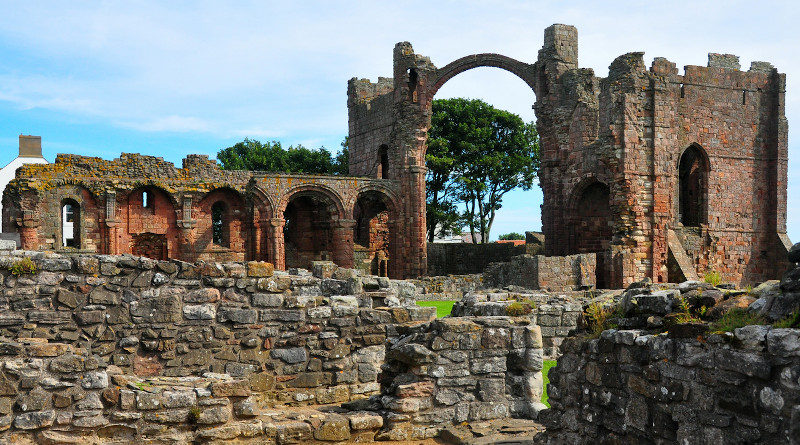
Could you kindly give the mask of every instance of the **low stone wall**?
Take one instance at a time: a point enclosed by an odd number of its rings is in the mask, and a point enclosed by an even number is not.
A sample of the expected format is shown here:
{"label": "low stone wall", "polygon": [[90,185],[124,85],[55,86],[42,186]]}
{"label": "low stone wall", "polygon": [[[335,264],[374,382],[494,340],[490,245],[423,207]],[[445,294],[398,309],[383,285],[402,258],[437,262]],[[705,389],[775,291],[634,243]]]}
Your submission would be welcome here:
{"label": "low stone wall", "polygon": [[664,335],[645,335],[639,331],[607,330],[596,340],[566,339],[562,346],[563,355],[555,368],[550,369],[548,391],[551,407],[546,416],[545,422],[550,443],[688,443],[760,443],[800,443],[800,329],[773,329],[768,326],[747,326],[729,334],[695,338],[671,338]]}
{"label": "low stone wall", "polygon": [[455,274],[459,275],[481,273],[490,263],[508,261],[513,257],[525,253],[525,246],[515,246],[509,243],[490,243],[482,244],[460,243],[427,243],[428,275],[434,276]]}
{"label": "low stone wall", "polygon": [[485,285],[491,287],[502,287],[513,285],[531,289],[537,289],[555,291],[565,291],[596,287],[596,253],[563,256],[523,255],[515,256],[506,262],[490,264],[483,273]]}
{"label": "low stone wall", "polygon": [[430,323],[409,329],[408,334],[391,343],[387,352],[387,386],[381,398],[382,405],[388,412],[384,431],[378,434],[379,439],[397,440],[422,439],[436,436],[444,426],[470,421],[480,421],[509,417],[536,418],[541,410],[547,408],[541,403],[542,389],[542,343],[540,331],[527,317],[465,317],[438,319]]}
{"label": "low stone wall", "polygon": [[484,280],[482,274],[471,274],[469,275],[455,275],[439,276],[421,277],[415,280],[410,280],[417,286],[417,301],[435,301],[448,300],[457,301],[462,299],[465,295],[483,288]]}
{"label": "low stone wall", "polygon": [[556,359],[561,355],[560,346],[566,337],[575,333],[581,323],[583,311],[583,307],[580,302],[567,297],[544,294],[534,294],[499,292],[471,295],[456,303],[451,314],[454,317],[468,317],[505,316],[509,314],[508,307],[515,303],[523,304],[530,309],[530,313],[526,315],[532,324],[538,325],[542,338],[544,358],[549,359]]}
{"label": "low stone wall", "polygon": [[[256,409],[342,403],[380,394],[378,379],[384,360],[386,341],[399,336],[404,327],[433,320],[436,309],[401,305],[402,301],[415,301],[413,283],[357,275],[354,270],[337,268],[328,262],[314,263],[314,273],[297,269],[294,274],[274,272],[270,263],[187,263],[122,256],[72,256],[17,252],[0,258],[0,372],[0,427],[11,428],[10,432],[54,426],[71,431],[96,426],[120,424],[137,437],[147,436],[154,426],[189,422],[182,411],[209,406],[226,413],[208,425],[227,423],[239,400],[216,400],[230,396],[250,399]],[[170,378],[184,386],[203,378],[211,393],[194,391],[198,404],[158,414],[140,406],[139,398],[156,398],[148,388]],[[214,391],[215,382],[236,379],[234,395]],[[150,414],[115,414],[116,410],[131,411],[124,397],[135,397],[136,409]],[[111,369],[123,381],[109,383]],[[169,409],[167,402],[153,404]],[[203,396],[214,399],[203,405]],[[92,390],[104,391],[94,397]]]}

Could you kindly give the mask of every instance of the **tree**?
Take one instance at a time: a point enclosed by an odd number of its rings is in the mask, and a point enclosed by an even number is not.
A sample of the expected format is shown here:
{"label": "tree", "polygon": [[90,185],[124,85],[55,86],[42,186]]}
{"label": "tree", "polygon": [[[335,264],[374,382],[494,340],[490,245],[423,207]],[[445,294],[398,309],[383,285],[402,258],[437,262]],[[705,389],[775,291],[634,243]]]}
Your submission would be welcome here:
{"label": "tree", "polygon": [[273,141],[264,143],[246,138],[245,140],[218,152],[217,158],[221,163],[224,170],[246,170],[287,173],[322,174],[334,174],[338,175],[347,173],[349,153],[344,141],[341,150],[334,158],[330,152],[324,148],[309,149],[299,145],[284,149],[279,141]]}
{"label": "tree", "polygon": [[499,236],[499,240],[525,240],[525,236],[522,234],[516,232],[513,232],[505,234]]}
{"label": "tree", "polygon": [[539,165],[539,150],[538,135],[533,123],[525,123],[518,115],[494,107],[480,100],[456,99],[434,100],[432,107],[432,121],[426,158],[428,169],[428,205],[433,208],[426,213],[434,219],[428,222],[429,239],[433,239],[430,232],[455,220],[455,203],[460,202],[466,209],[461,216],[472,232],[473,242],[477,242],[476,232],[481,234],[481,242],[487,242],[497,212],[501,207],[504,194],[518,187],[528,191],[533,185]]}

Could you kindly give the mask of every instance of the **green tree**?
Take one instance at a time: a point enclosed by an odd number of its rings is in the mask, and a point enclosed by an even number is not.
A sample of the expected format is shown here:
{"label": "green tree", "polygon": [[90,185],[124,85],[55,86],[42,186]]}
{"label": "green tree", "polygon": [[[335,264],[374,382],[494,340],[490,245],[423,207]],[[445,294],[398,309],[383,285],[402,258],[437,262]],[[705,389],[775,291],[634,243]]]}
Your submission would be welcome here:
{"label": "green tree", "polygon": [[513,232],[505,234],[499,236],[499,240],[525,240],[525,236],[522,234],[516,232]]}
{"label": "green tree", "polygon": [[527,190],[533,186],[539,164],[539,138],[533,123],[525,123],[519,116],[507,111],[497,109],[480,100],[456,99],[433,100],[432,121],[426,158],[428,169],[427,185],[428,189],[428,204],[433,208],[426,213],[435,218],[428,222],[429,240],[432,231],[445,226],[450,221],[456,220],[454,214],[457,201],[463,204],[466,210],[461,214],[462,221],[468,225],[473,235],[473,242],[477,242],[476,233],[481,234],[481,242],[487,242],[497,212],[502,206],[503,196],[509,191],[519,188]]}
{"label": "green tree", "polygon": [[322,174],[346,174],[349,154],[343,141],[343,149],[334,158],[330,152],[324,148],[309,149],[300,145],[284,149],[279,141],[269,141],[265,143],[256,140],[247,139],[218,152],[217,158],[225,170],[246,170],[287,173]]}

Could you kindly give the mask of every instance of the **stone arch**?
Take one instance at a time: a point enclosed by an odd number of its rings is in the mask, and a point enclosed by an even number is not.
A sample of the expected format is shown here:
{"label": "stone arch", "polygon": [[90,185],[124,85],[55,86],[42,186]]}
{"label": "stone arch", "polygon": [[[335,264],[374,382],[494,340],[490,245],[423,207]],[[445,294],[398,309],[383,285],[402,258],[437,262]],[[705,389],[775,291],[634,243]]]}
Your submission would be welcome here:
{"label": "stone arch", "polygon": [[522,62],[507,56],[491,53],[484,53],[466,56],[458,59],[436,70],[436,75],[432,83],[425,101],[430,104],[436,93],[448,80],[465,71],[479,67],[493,67],[505,70],[517,76],[522,80],[535,92],[536,84],[536,80],[535,71],[533,65]]}
{"label": "stone arch", "polygon": [[192,210],[192,219],[196,221],[194,243],[196,252],[200,252],[196,259],[218,261],[243,261],[246,255],[247,243],[247,233],[250,227],[247,221],[247,208],[244,197],[239,191],[229,187],[220,187],[210,191],[194,204]]}
{"label": "stone arch", "polygon": [[313,261],[328,260],[334,261],[343,266],[352,265],[352,252],[349,261],[344,260],[348,250],[352,251],[352,237],[343,240],[339,237],[346,213],[340,195],[328,187],[318,184],[307,184],[290,189],[282,198],[277,215],[283,219],[283,230],[277,235],[283,238],[283,263],[286,268],[310,268]]}
{"label": "stone arch", "polygon": [[610,264],[606,264],[606,255],[609,250],[613,234],[611,200],[611,192],[608,185],[594,177],[589,177],[584,179],[575,186],[570,196],[568,208],[568,253],[572,254],[591,253],[596,253],[596,288],[606,288],[610,283]]}
{"label": "stone arch", "polygon": [[708,222],[708,187],[710,164],[706,151],[697,143],[691,143],[682,153],[678,160],[677,170],[678,194],[678,219],[685,227],[697,227]]}
{"label": "stone arch", "polygon": [[296,197],[304,195],[308,196],[316,194],[325,198],[326,205],[328,205],[335,215],[335,219],[344,219],[347,215],[344,204],[344,199],[341,194],[327,185],[314,183],[316,184],[305,184],[294,187],[284,192],[277,205],[275,215],[278,216],[285,210],[290,201]]}
{"label": "stone arch", "polygon": [[[152,183],[138,184],[127,192],[118,196],[117,217],[121,222],[116,241],[118,253],[127,253],[161,260],[178,256],[179,250],[179,237],[177,225],[177,201],[173,195],[164,189]],[[145,192],[148,194],[149,206],[145,206],[144,199]]]}
{"label": "stone arch", "polygon": [[[58,219],[55,225],[55,245],[56,249],[74,248],[80,250],[91,250],[99,245],[100,237],[98,222],[100,215],[96,197],[90,190],[82,185],[75,184],[64,188],[59,196],[57,215]],[[74,235],[77,240],[73,246],[64,246],[64,206],[68,203],[75,205],[75,209],[73,226]]]}
{"label": "stone arch", "polygon": [[353,226],[354,262],[355,267],[373,275],[395,277],[399,276],[397,263],[399,259],[400,234],[398,228],[397,202],[385,191],[377,187],[365,187],[358,191],[353,207],[354,228]]}

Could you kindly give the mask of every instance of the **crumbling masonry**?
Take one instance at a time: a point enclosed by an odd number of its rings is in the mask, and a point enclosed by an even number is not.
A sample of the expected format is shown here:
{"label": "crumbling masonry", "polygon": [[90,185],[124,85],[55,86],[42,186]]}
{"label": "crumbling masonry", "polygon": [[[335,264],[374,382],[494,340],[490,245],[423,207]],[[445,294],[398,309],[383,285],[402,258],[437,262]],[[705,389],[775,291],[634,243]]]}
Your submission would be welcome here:
{"label": "crumbling masonry", "polygon": [[625,54],[612,62],[607,79],[595,77],[593,70],[578,67],[577,29],[568,25],[553,25],[545,30],[544,44],[535,63],[529,64],[497,54],[479,54],[463,57],[439,69],[426,57],[416,54],[408,42],[399,43],[394,50],[394,79],[380,78],[377,83],[352,78],[348,87],[350,122],[351,174],[390,178],[399,181],[409,222],[407,238],[418,241],[409,246],[415,263],[411,270],[424,270],[425,192],[425,154],[433,98],[441,86],[457,74],[476,67],[497,67],[520,77],[536,94],[535,110],[541,142],[541,168],[539,175],[544,197],[542,216],[546,256],[597,252],[597,287],[620,287],[649,276],[654,282],[679,281],[714,271],[729,281],[750,282],[779,277],[786,268],[785,254],[790,244],[786,236],[787,126],[784,109],[785,76],[766,62],[753,62],[749,71],[739,71],[738,56],[710,54],[707,67],[687,66],[681,76],[673,62],[657,57],[648,71],[641,52]]}
{"label": "crumbling masonry", "polygon": [[688,66],[680,76],[674,63],[657,57],[648,71],[641,53],[628,53],[611,62],[608,78],[597,78],[591,69],[578,68],[577,29],[564,24],[545,29],[544,44],[535,63],[529,64],[496,54],[473,54],[439,68],[405,42],[395,45],[393,78],[380,78],[377,83],[352,78],[348,86],[351,178],[269,175],[251,172],[225,172],[203,157],[188,157],[182,170],[155,158],[124,154],[117,162],[62,154],[53,165],[25,166],[4,193],[3,229],[19,231],[25,249],[58,250],[68,247],[99,253],[131,253],[158,258],[271,261],[279,268],[308,266],[312,260],[332,260],[343,267],[355,266],[379,274],[405,278],[427,274],[425,207],[425,156],[432,101],[439,88],[457,74],[476,67],[497,67],[519,76],[536,94],[537,125],[541,140],[542,217],[546,256],[596,253],[597,287],[620,287],[648,277],[657,282],[689,280],[714,270],[726,281],[753,282],[778,277],[786,268],[787,123],[784,110],[785,76],[766,62],[754,62],[748,71],[740,71],[737,56],[710,54],[708,67]]}

